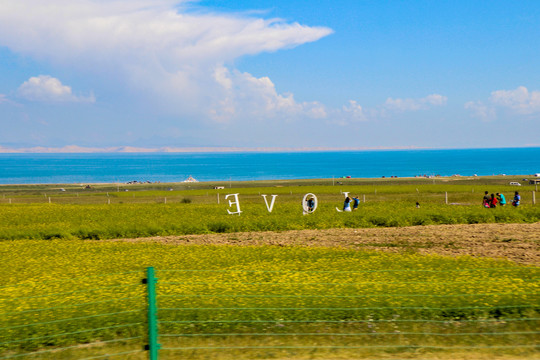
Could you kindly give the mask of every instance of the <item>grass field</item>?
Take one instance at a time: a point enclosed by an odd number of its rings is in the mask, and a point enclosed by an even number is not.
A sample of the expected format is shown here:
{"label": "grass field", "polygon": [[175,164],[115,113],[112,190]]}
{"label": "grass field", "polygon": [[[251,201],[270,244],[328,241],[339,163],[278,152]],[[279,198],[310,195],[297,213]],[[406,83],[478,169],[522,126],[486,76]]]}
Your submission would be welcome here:
{"label": "grass field", "polygon": [[[462,179],[453,180],[429,179],[384,179],[366,180],[342,179],[342,186],[320,185],[321,181],[276,182],[272,188],[266,183],[236,183],[229,189],[209,189],[210,184],[159,184],[123,185],[128,191],[115,191],[114,185],[97,185],[90,189],[65,185],[64,191],[59,191],[59,186],[0,186],[0,239],[52,239],[56,238],[75,239],[98,239],[252,231],[278,231],[300,229],[313,229],[404,226],[436,224],[509,223],[532,223],[540,220],[540,207],[532,205],[533,185],[520,187],[523,203],[518,209],[509,206],[486,210],[480,206],[484,191],[505,193],[510,202],[516,187],[508,186],[508,178]],[[361,201],[360,210],[351,214],[338,213],[335,208],[342,208],[343,192],[358,195]],[[319,201],[318,210],[308,216],[302,216],[302,199],[305,193],[315,193]],[[239,193],[241,216],[231,216],[226,212],[236,210],[224,196]],[[277,195],[272,213],[268,212],[263,195]],[[162,189],[175,188],[194,188],[169,191]],[[418,209],[414,206],[417,201],[422,205]]]}
{"label": "grass field", "polygon": [[[1,283],[3,296],[0,305],[0,313],[11,314],[1,322],[0,348],[6,354],[82,344],[99,344],[98,354],[116,352],[120,348],[105,346],[108,340],[138,338],[126,342],[120,349],[139,350],[145,341],[145,291],[140,281],[145,275],[143,269],[150,264],[157,269],[159,314],[161,339],[163,359],[189,358],[194,359],[217,358],[231,359],[276,358],[328,358],[328,346],[338,347],[333,352],[345,358],[355,358],[360,354],[367,356],[384,356],[397,353],[408,356],[420,352],[440,356],[465,347],[478,354],[502,354],[525,358],[537,354],[532,344],[538,324],[538,281],[540,269],[499,260],[378,253],[327,248],[203,246],[175,246],[152,243],[100,242],[75,240],[22,240],[0,242],[0,252],[7,261]],[[270,349],[241,351],[234,347],[258,347],[266,344]],[[79,358],[80,354],[70,349],[68,357]],[[55,353],[43,358],[59,358],[59,353]],[[371,345],[364,349],[354,349],[359,345]],[[493,350],[489,346],[505,346]]]}
{"label": "grass field", "polygon": [[[414,252],[387,253],[329,247],[309,248],[284,244],[273,246],[188,245],[153,242],[112,242],[103,240],[152,236],[317,229],[396,227],[436,224],[533,223],[540,221],[540,208],[532,203],[534,186],[512,187],[508,183],[522,178],[494,177],[486,178],[406,179],[355,179],[319,180],[231,183],[93,185],[89,190],[77,185],[0,186],[0,253],[3,273],[0,282],[0,359],[17,358],[42,359],[146,359],[146,289],[141,282],[149,265],[156,268],[158,277],[157,298],[162,359],[431,359],[531,359],[540,357],[537,343],[539,319],[539,267],[498,259],[425,255]],[[480,205],[484,191],[505,193],[509,201],[517,188],[522,195],[522,206],[485,209]],[[343,192],[361,196],[360,210],[350,213],[338,213],[334,208],[342,206]],[[305,193],[316,193],[320,205],[315,213],[303,216],[301,201]],[[228,215],[225,194],[239,193],[242,215]],[[261,194],[278,195],[273,211],[269,213]],[[216,191],[213,185],[228,186]]]}

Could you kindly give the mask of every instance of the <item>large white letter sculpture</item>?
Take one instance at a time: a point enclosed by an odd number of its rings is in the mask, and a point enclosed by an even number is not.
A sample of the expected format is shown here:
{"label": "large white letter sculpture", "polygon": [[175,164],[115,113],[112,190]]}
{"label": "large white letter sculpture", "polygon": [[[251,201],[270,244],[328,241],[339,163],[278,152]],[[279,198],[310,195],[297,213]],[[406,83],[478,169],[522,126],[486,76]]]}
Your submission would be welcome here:
{"label": "large white letter sculpture", "polygon": [[266,196],[268,195],[264,194],[260,196],[263,196],[265,203],[269,212],[272,212],[275,200],[275,198],[279,195],[272,195],[271,194],[272,198],[270,205],[269,206],[267,200]]}
{"label": "large white letter sculpture", "polygon": [[236,193],[238,194],[229,194],[225,196],[225,199],[226,201],[229,196],[233,196],[235,200],[234,201],[229,200],[229,206],[231,206],[236,205],[237,209],[237,211],[233,212],[229,211],[229,209],[227,209],[228,214],[236,214],[240,215],[241,212],[240,207],[238,196],[240,194]]}
{"label": "large white letter sculpture", "polygon": [[[302,201],[303,210],[303,214],[305,215],[311,213],[312,213],[316,210],[318,203],[318,201],[317,196],[311,193],[307,194],[306,193]],[[308,198],[313,201],[312,207],[311,208],[308,204]]]}
{"label": "large white letter sculpture", "polygon": [[[345,197],[346,198],[348,197],[349,193],[350,192],[342,192],[342,193]],[[340,210],[337,206],[336,209],[338,212],[343,212],[343,210]]]}

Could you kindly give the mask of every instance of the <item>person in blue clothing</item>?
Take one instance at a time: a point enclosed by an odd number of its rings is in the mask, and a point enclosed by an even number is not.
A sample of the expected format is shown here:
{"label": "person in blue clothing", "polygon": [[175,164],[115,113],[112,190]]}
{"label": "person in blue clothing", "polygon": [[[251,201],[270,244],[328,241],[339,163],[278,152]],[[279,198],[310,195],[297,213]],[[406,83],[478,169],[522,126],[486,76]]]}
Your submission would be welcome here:
{"label": "person in blue clothing", "polygon": [[506,200],[504,194],[500,193],[496,193],[496,195],[499,201],[499,205],[501,206],[505,206],[506,204]]}
{"label": "person in blue clothing", "polygon": [[308,210],[309,212],[313,212],[314,211],[314,207],[315,203],[313,198],[309,198],[307,201]]}
{"label": "person in blue clothing", "polygon": [[515,191],[514,199],[513,200],[512,205],[516,207],[520,205],[521,196],[519,195],[518,191]]}
{"label": "person in blue clothing", "polygon": [[354,197],[353,198],[353,210],[357,210],[359,205],[359,200],[358,195]]}

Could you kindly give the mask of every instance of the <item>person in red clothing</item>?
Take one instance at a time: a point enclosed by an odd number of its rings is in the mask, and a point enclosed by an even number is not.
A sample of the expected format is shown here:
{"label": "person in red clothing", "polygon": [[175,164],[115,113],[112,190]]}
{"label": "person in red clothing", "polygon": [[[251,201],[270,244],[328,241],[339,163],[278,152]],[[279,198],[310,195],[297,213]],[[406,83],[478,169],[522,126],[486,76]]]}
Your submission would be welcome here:
{"label": "person in red clothing", "polygon": [[498,201],[494,194],[491,194],[491,197],[489,203],[489,207],[491,208],[495,208]]}

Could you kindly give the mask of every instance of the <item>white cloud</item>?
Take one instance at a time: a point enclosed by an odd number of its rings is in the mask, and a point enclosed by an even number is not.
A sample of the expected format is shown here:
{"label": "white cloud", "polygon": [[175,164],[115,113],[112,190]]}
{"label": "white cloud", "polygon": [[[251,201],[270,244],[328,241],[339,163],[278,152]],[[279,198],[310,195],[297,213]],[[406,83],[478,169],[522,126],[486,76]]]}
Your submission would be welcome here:
{"label": "white cloud", "polygon": [[278,94],[272,81],[267,77],[257,78],[248,73],[236,71],[229,71],[226,67],[221,67],[216,69],[214,76],[217,83],[221,85],[221,89],[222,96],[219,97],[219,101],[214,103],[210,110],[210,116],[217,121],[225,122],[229,121],[234,117],[249,118],[255,121],[262,119],[273,118],[277,117],[285,119],[296,116],[312,118],[322,118],[326,116],[326,111],[323,105],[317,102],[306,102],[300,103],[296,102],[292,94]]}
{"label": "white cloud", "polygon": [[9,101],[6,96],[5,94],[0,94],[0,104],[5,103],[7,103]]}
{"label": "white cloud", "polygon": [[74,95],[70,86],[63,85],[60,80],[47,75],[40,75],[36,77],[32,77],[26,81],[18,88],[17,93],[18,96],[27,100],[33,101],[52,102],[95,102],[95,99],[93,95],[87,97]]}
{"label": "white cloud", "polygon": [[487,101],[470,101],[465,104],[465,108],[471,111],[472,116],[485,120],[491,120],[495,118],[499,112],[504,111],[509,112],[514,115],[530,115],[540,113],[540,91],[529,91],[525,86],[520,86],[513,90],[497,90],[492,92],[491,95]]}
{"label": "white cloud", "polygon": [[349,115],[353,120],[363,121],[367,120],[367,117],[364,110],[360,104],[358,104],[358,102],[354,100],[349,100],[349,104],[345,106],[342,107],[342,111],[345,115]]}
{"label": "white cloud", "polygon": [[[159,102],[166,111],[181,114],[211,115],[215,119],[229,118],[243,109],[257,108],[258,113],[268,110],[272,114],[288,111],[301,112],[303,105],[295,103],[292,95],[278,95],[268,78],[257,78],[233,71],[233,76],[226,74],[233,61],[243,56],[289,48],[317,40],[332,33],[330,28],[305,26],[295,23],[287,23],[278,19],[263,19],[244,14],[224,14],[204,12],[194,1],[152,0],[113,0],[109,1],[87,0],[1,0],[0,5],[0,44],[18,53],[46,59],[55,64],[86,72],[97,71],[117,77],[121,85]],[[206,111],[210,105],[215,113]]]}
{"label": "white cloud", "polygon": [[395,113],[399,113],[415,111],[426,110],[434,106],[441,106],[445,105],[447,101],[447,97],[439,94],[432,94],[423,98],[415,99],[414,98],[400,99],[388,98],[383,104],[373,107],[363,107],[355,100],[349,100],[349,103],[333,113],[333,118],[338,119],[334,122],[341,125],[346,125],[352,122],[365,121],[373,121],[378,119],[385,118]]}
{"label": "white cloud", "polygon": [[529,92],[527,88],[523,86],[520,86],[514,90],[498,90],[491,93],[490,101],[496,106],[508,108],[519,114],[530,114],[540,112],[540,91],[535,91]]}
{"label": "white cloud", "polygon": [[327,118],[328,116],[328,110],[327,110],[325,105],[319,102],[315,101],[311,102],[304,102],[302,103],[303,109],[309,118],[318,119]]}
{"label": "white cloud", "polygon": [[471,101],[465,104],[464,107],[471,112],[473,116],[478,118],[484,121],[489,121],[495,119],[496,115],[495,109],[479,101],[475,102]]}
{"label": "white cloud", "polygon": [[437,94],[433,94],[427,96],[423,98],[417,99],[410,98],[404,99],[396,98],[398,99],[388,98],[385,103],[384,108],[386,109],[399,112],[413,111],[424,110],[428,109],[432,106],[440,106],[445,105],[447,101],[447,97]]}

